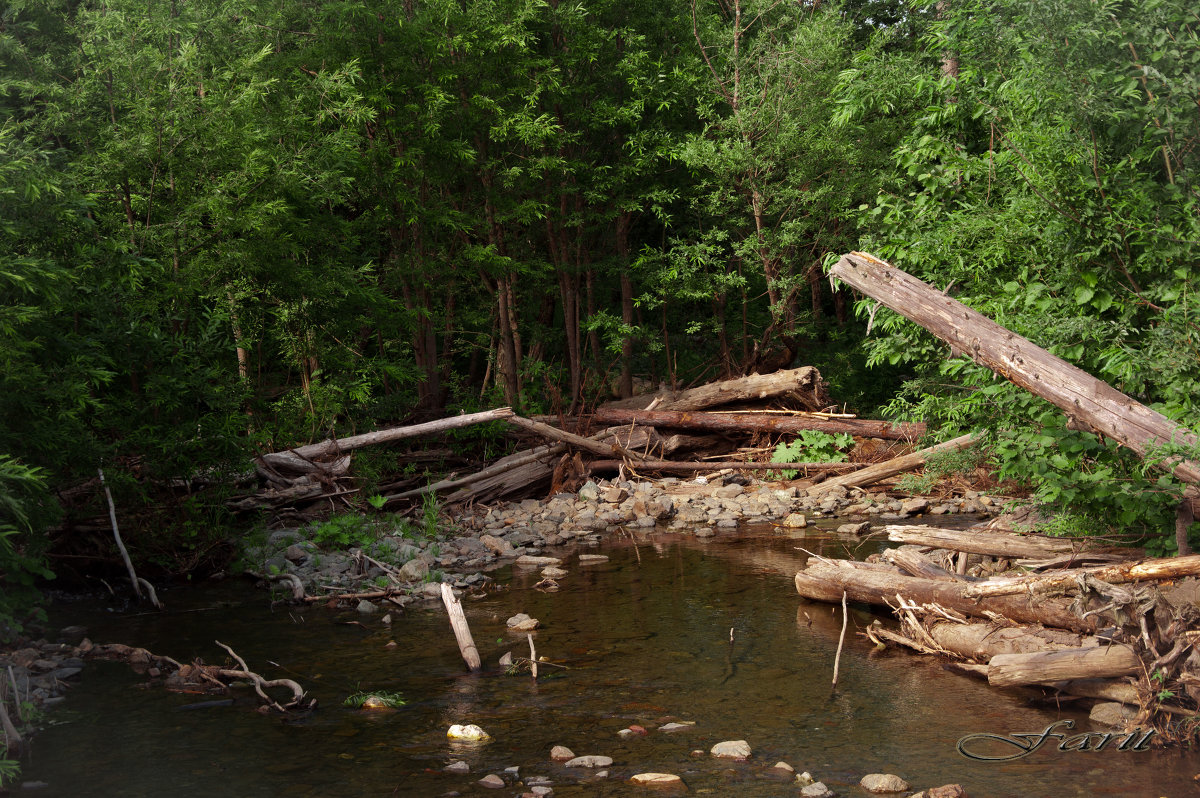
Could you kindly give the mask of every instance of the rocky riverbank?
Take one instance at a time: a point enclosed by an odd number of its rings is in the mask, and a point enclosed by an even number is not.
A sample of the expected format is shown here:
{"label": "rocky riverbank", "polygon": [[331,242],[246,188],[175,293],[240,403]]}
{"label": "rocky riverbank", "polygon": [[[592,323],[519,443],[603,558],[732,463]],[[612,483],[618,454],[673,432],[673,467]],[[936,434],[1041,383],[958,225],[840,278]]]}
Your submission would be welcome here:
{"label": "rocky riverbank", "polygon": [[[963,514],[985,515],[1000,512],[997,501],[973,491],[949,498],[898,498],[884,492],[851,491],[840,487],[810,497],[804,488],[757,483],[735,474],[689,480],[670,478],[653,481],[591,480],[574,493],[560,493],[546,500],[528,499],[478,510],[473,514],[443,520],[437,527],[363,516],[354,535],[328,533],[327,522],[302,528],[276,530],[245,546],[243,561],[247,570],[279,586],[298,578],[307,596],[329,593],[360,594],[406,586],[404,594],[386,596],[390,603],[403,605],[416,601],[438,599],[443,580],[458,589],[478,588],[491,581],[488,572],[523,557],[530,563],[563,545],[597,544],[606,535],[655,530],[706,537],[735,533],[742,524],[772,524],[783,533],[835,518],[843,522],[835,528],[839,534],[865,536],[873,526],[906,518]],[[378,608],[367,598],[358,605],[366,613]],[[352,545],[329,545],[347,537],[357,538]]]}

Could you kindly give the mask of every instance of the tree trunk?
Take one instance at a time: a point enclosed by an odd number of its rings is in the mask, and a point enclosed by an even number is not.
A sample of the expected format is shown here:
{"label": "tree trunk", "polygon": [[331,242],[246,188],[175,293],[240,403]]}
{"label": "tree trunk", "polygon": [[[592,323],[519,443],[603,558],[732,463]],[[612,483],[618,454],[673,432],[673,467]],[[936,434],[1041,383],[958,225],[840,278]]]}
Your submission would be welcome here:
{"label": "tree trunk", "polygon": [[814,430],[832,433],[846,433],[857,436],[901,440],[912,440],[924,434],[925,424],[905,424],[894,426],[886,422],[860,419],[833,419],[814,417],[725,412],[642,411],[634,410],[599,408],[592,417],[596,422],[607,424],[620,424],[635,423],[658,427],[727,431],[731,430],[773,433],[794,433],[806,430]]}
{"label": "tree trunk", "polygon": [[[1114,439],[1144,457],[1153,447],[1172,442],[1194,447],[1198,441],[1191,432],[1067,362],[1055,356],[914,277],[868,254],[852,253],[841,258],[830,274],[925,328],[949,344],[955,354],[967,356],[1023,388],[1047,400],[1066,412],[1072,428],[1091,430]],[[1192,484],[1200,484],[1200,463],[1176,457],[1167,461],[1177,479]]]}
{"label": "tree trunk", "polygon": [[[809,365],[795,369],[783,370],[764,375],[755,374],[745,377],[715,382],[679,392],[659,393],[664,398],[659,407],[664,410],[681,411],[694,411],[741,401],[760,402],[767,399],[784,400],[812,413],[829,407],[831,402],[825,383],[817,369]],[[635,402],[616,402],[605,405],[605,409],[624,407],[651,401],[649,397],[639,397]]]}
{"label": "tree trunk", "polygon": [[1139,674],[1143,664],[1129,645],[1115,645],[1026,653],[1000,654],[992,657],[988,664],[988,684],[1000,687],[1050,683],[1065,680],[1103,678]]}
{"label": "tree trunk", "polygon": [[371,445],[483,423],[495,420],[505,420],[513,415],[512,408],[505,407],[477,413],[450,417],[416,425],[386,429],[335,440],[327,440],[285,451],[310,460],[317,459]]}
{"label": "tree trunk", "polygon": [[971,447],[979,440],[975,435],[967,434],[949,441],[877,464],[848,475],[828,480],[808,489],[811,496],[840,487],[863,487],[874,484],[891,477],[923,466],[930,457],[944,453],[958,451]]}
{"label": "tree trunk", "polygon": [[[632,215],[626,212],[618,216],[616,224],[617,251],[620,262],[620,278],[622,321],[628,331],[632,327],[634,320],[633,289],[630,273],[628,233]],[[621,368],[619,388],[619,396],[625,400],[633,395],[632,371],[633,367],[632,362],[634,341],[631,335],[625,335],[622,341]]]}
{"label": "tree trunk", "polygon": [[1000,557],[1036,559],[1071,553],[1082,546],[1069,540],[1055,539],[1042,536],[1024,536],[1014,533],[977,529],[956,530],[916,525],[886,525],[884,529],[890,541]]}

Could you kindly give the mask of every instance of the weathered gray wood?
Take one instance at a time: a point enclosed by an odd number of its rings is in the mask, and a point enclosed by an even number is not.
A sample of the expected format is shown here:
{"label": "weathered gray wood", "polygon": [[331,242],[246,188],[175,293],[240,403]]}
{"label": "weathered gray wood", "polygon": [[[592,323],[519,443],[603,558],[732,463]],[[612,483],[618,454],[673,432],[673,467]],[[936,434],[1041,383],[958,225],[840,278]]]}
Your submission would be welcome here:
{"label": "weathered gray wood", "polygon": [[415,425],[385,429],[339,439],[328,439],[317,443],[286,450],[302,458],[313,460],[366,446],[459,428],[492,421],[509,419],[513,414],[511,408],[504,407],[476,413],[449,417]]}
{"label": "weathered gray wood", "polygon": [[1042,536],[1022,536],[1015,533],[998,532],[981,529],[952,530],[922,525],[885,525],[884,529],[890,541],[1000,557],[1046,557],[1069,553],[1078,545],[1068,541],[1049,538]]}
{"label": "weathered gray wood", "polygon": [[1096,647],[1032,653],[1001,654],[992,657],[988,664],[988,680],[991,685],[1001,687],[1051,683],[1066,680],[1104,678],[1137,674],[1141,670],[1142,662],[1130,646],[1114,644]]}
{"label": "weathered gray wood", "polygon": [[844,589],[851,600],[884,606],[896,603],[897,594],[920,604],[936,603],[965,615],[986,618],[988,613],[997,613],[1018,623],[1046,625],[1078,632],[1094,632],[1099,622],[1096,613],[1082,619],[1066,600],[1039,596],[1036,601],[1024,596],[1002,596],[975,598],[965,595],[969,584],[910,577],[873,568],[848,567],[841,564],[845,561],[810,560],[806,569],[795,574],[797,593],[808,599],[839,603]]}
{"label": "weathered gray wood", "polygon": [[1080,578],[1086,576],[1107,583],[1125,583],[1143,581],[1173,579],[1191,576],[1200,576],[1200,554],[1179,557],[1144,560],[1087,568],[1071,569],[1053,573],[1014,577],[1000,577],[972,585],[966,592],[972,596],[992,596],[1045,593],[1078,590]]}
{"label": "weathered gray wood", "polygon": [[804,416],[771,415],[731,412],[705,412],[662,410],[647,411],[615,408],[598,408],[593,416],[594,421],[606,424],[643,424],[656,427],[721,431],[753,431],[771,433],[793,433],[810,430],[896,440],[915,440],[925,434],[925,424],[903,424],[893,425],[885,421],[862,419],[835,419]]}
{"label": "weathered gray wood", "polygon": [[472,637],[466,617],[458,598],[454,594],[453,589],[448,583],[441,583],[441,596],[448,613],[460,652],[470,671],[474,672],[481,670],[481,659]]}
{"label": "weathered gray wood", "polygon": [[[726,469],[761,470],[845,471],[864,468],[863,464],[855,463],[752,463],[740,461],[682,461],[646,460],[636,464],[638,470],[691,472],[721,470]],[[588,466],[594,471],[607,471],[616,470],[623,461],[612,459],[591,461]]]}
{"label": "weathered gray wood", "polygon": [[592,439],[586,438],[537,422],[519,416],[513,415],[506,419],[512,425],[526,430],[552,440],[563,442],[568,444],[602,456],[610,457],[614,455],[622,456],[635,461],[645,459],[644,455],[625,448],[612,438],[605,444]]}
{"label": "weathered gray wood", "polygon": [[1005,627],[990,623],[976,623],[962,624],[945,621],[926,626],[926,632],[943,650],[981,662],[987,662],[998,654],[1033,653],[1052,650],[1075,650],[1099,645],[1098,639],[1060,630],[1034,626]]}
{"label": "weathered gray wood", "polygon": [[[907,273],[863,252],[842,256],[830,274],[918,324],[949,344],[953,351],[987,367],[1013,383],[1053,403],[1068,414],[1069,424],[1108,436],[1143,456],[1155,447],[1172,442],[1195,446],[1197,439],[1191,432],[1092,376]],[[1200,484],[1200,463],[1176,458],[1169,463],[1173,474],[1186,483]]]}
{"label": "weathered gray wood", "polygon": [[446,479],[415,489],[384,497],[385,503],[395,500],[400,500],[474,484],[494,477],[512,474],[516,468],[537,463],[548,463],[550,459],[566,451],[566,443],[555,443],[519,453],[516,457],[505,458],[489,467],[460,478]]}
{"label": "weathered gray wood", "polygon": [[[764,375],[755,374],[740,378],[716,382],[679,392],[661,392],[656,396],[661,399],[660,409],[681,410],[698,410],[743,401],[760,401],[770,398],[786,398],[804,410],[817,411],[830,407],[832,403],[820,373],[814,366],[779,371]],[[609,403],[605,407],[644,407],[656,397],[647,395]]]}
{"label": "weathered gray wood", "polygon": [[937,445],[870,466],[850,474],[827,480],[808,489],[809,496],[815,496],[838,487],[865,487],[897,475],[923,466],[929,457],[943,453],[963,450],[975,444],[978,440],[976,436],[968,434]]}

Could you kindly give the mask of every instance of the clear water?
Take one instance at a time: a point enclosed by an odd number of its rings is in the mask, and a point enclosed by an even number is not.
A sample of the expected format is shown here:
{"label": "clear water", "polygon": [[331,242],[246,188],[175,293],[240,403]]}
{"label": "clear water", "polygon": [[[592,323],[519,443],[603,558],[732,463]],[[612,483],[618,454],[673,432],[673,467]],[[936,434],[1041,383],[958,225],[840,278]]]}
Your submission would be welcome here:
{"label": "clear water", "polygon": [[[802,539],[767,534],[709,540],[667,536],[614,540],[585,552],[610,555],[606,564],[581,566],[572,557],[558,593],[539,593],[535,571],[496,574],[507,588],[464,604],[486,672],[467,674],[441,606],[394,614],[390,630],[375,616],[319,608],[270,607],[266,594],[242,583],[168,592],[166,613],[120,614],[79,602],[53,609],[59,623],[85,623],[95,642],[123,642],[182,659],[224,660],[215,639],[230,645],[263,675],[296,677],[320,702],[317,711],[297,721],[256,713],[249,695],[233,706],[182,709],[208,697],[165,692],[120,663],[92,663],[35,741],[22,778],[49,784],[13,793],[33,796],[440,796],[448,793],[518,795],[520,786],[489,792],[474,783],[483,776],[516,765],[521,776],[548,776],[558,796],[624,796],[642,792],[625,781],[635,773],[653,771],[679,774],[692,794],[763,796],[797,795],[796,785],[771,777],[771,766],[781,759],[816,776],[841,795],[867,795],[856,784],[868,772],[898,773],[918,789],[959,781],[972,796],[1174,796],[1195,794],[1200,755],[1175,752],[1061,752],[1050,746],[1014,763],[975,763],[956,752],[956,740],[969,733],[1034,733],[1065,717],[1088,729],[1085,712],[1031,708],[1024,693],[996,691],[978,680],[944,671],[935,659],[894,651],[874,652],[864,638],[849,633],[841,659],[838,691],[831,696],[830,683],[841,624],[840,608],[800,601],[790,579],[811,551],[845,556],[835,538],[815,533]],[[537,652],[570,670],[542,669],[553,678],[503,675],[495,663],[504,651],[527,657],[525,636],[509,634],[504,621],[519,611],[538,617]],[[607,779],[552,763],[547,755],[553,745],[614,758]],[[359,689],[400,691],[409,704],[393,712],[361,712],[341,705],[349,694]],[[468,749],[446,740],[446,729],[454,723],[478,723],[495,738],[488,745]],[[706,753],[716,741],[748,740],[754,755],[745,764],[713,759]],[[695,722],[691,730],[661,734],[656,727],[671,720]],[[852,607],[851,633],[878,616]],[[616,733],[632,723],[649,728],[650,734],[623,740]],[[470,774],[450,775],[442,769],[457,759],[470,763]]]}

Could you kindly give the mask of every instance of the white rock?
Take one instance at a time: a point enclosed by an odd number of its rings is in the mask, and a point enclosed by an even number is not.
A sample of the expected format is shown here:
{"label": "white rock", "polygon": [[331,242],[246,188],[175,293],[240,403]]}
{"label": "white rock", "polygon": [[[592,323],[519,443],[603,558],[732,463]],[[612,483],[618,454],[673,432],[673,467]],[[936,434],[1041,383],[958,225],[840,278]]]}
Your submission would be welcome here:
{"label": "white rock", "polygon": [[670,722],[659,727],[658,732],[673,732],[693,727],[696,724],[693,722]]}
{"label": "white rock", "polygon": [[561,558],[546,556],[521,555],[514,561],[514,565],[522,567],[528,567],[557,566],[562,564]]}
{"label": "white rock", "polygon": [[576,757],[564,763],[566,767],[603,768],[613,765],[613,759],[609,757],[596,755],[585,755]]}
{"label": "white rock", "polygon": [[451,726],[447,732],[447,737],[451,739],[469,741],[474,741],[481,742],[490,740],[491,736],[478,726],[474,724],[462,725],[456,724]]}
{"label": "white rock", "polygon": [[779,761],[772,767],[775,769],[782,770],[790,773],[794,773],[794,768],[788,763],[783,761]]}
{"label": "white rock", "polygon": [[791,513],[783,520],[782,525],[787,528],[806,528],[808,524],[806,516],[801,513]]}
{"label": "white rock", "polygon": [[493,774],[489,774],[477,782],[481,786],[491,789],[497,789],[505,787],[505,783],[503,779],[497,775]]}
{"label": "white rock", "polygon": [[449,764],[444,769],[445,771],[453,773],[466,773],[470,771],[470,767],[468,763],[460,760]]}
{"label": "white rock", "polygon": [[802,786],[812,785],[815,781],[810,772],[804,771],[796,776],[796,783]]}
{"label": "white rock", "polygon": [[551,749],[550,758],[555,761],[564,761],[574,759],[575,755],[570,749],[564,746],[556,745]]}
{"label": "white rock", "polygon": [[711,755],[715,757],[742,760],[748,759],[751,755],[751,749],[746,740],[735,740],[733,741],[725,741],[715,744],[710,750]]}
{"label": "white rock", "polygon": [[903,792],[909,790],[909,784],[901,778],[892,774],[868,774],[861,779],[860,784],[865,790],[875,793],[888,793]]}
{"label": "white rock", "polygon": [[800,795],[806,798],[832,798],[834,794],[824,783],[818,781],[802,788]]}

